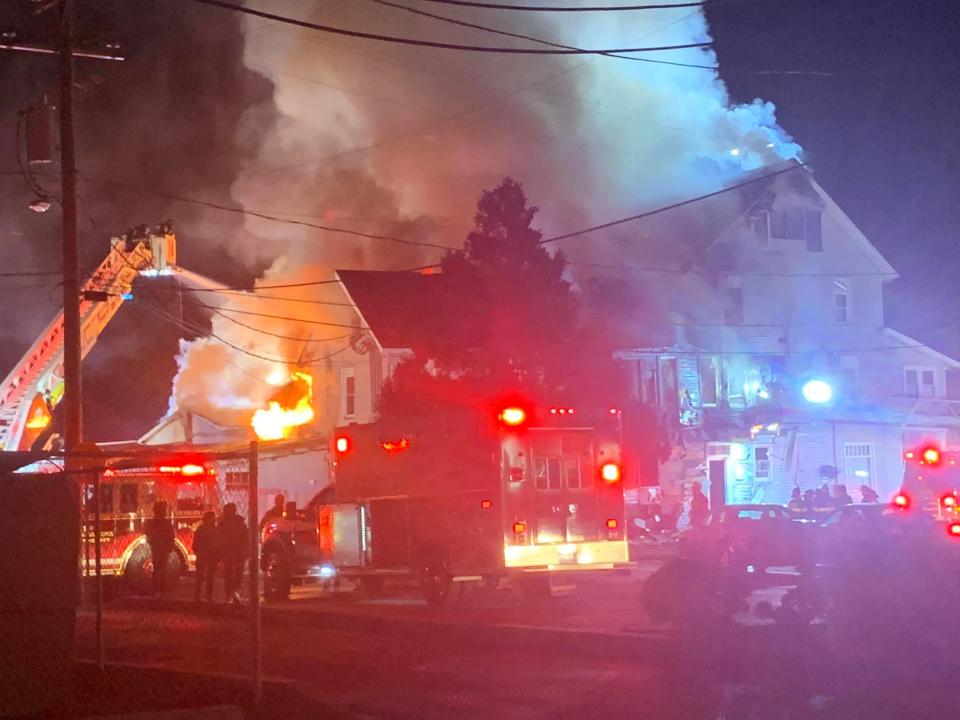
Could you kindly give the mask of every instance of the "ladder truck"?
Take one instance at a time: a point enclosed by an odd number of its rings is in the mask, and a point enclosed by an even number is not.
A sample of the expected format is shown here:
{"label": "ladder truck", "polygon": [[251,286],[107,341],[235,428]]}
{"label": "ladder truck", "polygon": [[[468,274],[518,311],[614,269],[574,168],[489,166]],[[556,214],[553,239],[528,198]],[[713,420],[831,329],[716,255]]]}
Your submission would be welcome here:
{"label": "ladder truck", "polygon": [[[64,392],[64,353],[63,340],[64,320],[62,309],[0,385],[0,451],[29,450],[46,432],[51,424],[54,410],[61,400]],[[128,295],[137,276],[165,274],[175,271],[176,255],[176,239],[169,223],[152,230],[142,227],[131,230],[124,236],[111,238],[110,252],[82,287],[80,306],[81,326],[81,358],[86,356]]]}

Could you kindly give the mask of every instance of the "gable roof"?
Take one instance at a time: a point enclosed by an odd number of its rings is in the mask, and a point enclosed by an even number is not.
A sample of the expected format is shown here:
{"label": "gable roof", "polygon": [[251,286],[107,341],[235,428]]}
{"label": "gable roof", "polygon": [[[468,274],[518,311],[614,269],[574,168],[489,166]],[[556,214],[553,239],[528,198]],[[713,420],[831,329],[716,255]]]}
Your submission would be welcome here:
{"label": "gable roof", "polygon": [[373,271],[337,270],[336,274],[349,298],[357,309],[363,326],[369,329],[383,349],[412,349],[428,343],[430,338],[429,323],[422,322],[424,318],[434,315],[440,307],[440,276],[406,271]]}
{"label": "gable roof", "polygon": [[889,276],[883,279],[890,282],[900,276],[893,267],[850,218],[829,195],[816,180],[813,173],[808,167],[804,167],[811,186],[823,201],[833,216],[858,246],[872,260],[879,272]]}

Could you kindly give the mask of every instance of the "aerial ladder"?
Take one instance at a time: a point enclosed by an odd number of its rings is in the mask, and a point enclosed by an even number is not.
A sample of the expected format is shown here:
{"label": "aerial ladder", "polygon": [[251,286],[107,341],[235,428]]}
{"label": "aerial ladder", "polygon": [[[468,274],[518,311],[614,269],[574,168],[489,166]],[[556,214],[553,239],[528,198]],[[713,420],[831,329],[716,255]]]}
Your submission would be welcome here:
{"label": "aerial ladder", "polygon": [[[0,451],[29,450],[51,424],[54,410],[64,396],[64,319],[62,309],[0,385]],[[86,356],[129,294],[138,275],[157,275],[172,273],[176,267],[176,237],[168,223],[152,230],[142,226],[112,239],[108,255],[83,285],[80,302],[81,358]]]}

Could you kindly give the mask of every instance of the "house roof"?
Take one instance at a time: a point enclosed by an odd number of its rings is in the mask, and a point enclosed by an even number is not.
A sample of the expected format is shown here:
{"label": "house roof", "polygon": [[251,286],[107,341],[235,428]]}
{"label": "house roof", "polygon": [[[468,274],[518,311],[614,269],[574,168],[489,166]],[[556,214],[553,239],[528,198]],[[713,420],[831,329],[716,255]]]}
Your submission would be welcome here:
{"label": "house roof", "polygon": [[430,329],[424,318],[433,316],[440,307],[440,276],[406,271],[372,271],[338,270],[337,275],[347,294],[359,312],[362,324],[370,330],[383,349],[411,349],[422,345],[429,341]]}

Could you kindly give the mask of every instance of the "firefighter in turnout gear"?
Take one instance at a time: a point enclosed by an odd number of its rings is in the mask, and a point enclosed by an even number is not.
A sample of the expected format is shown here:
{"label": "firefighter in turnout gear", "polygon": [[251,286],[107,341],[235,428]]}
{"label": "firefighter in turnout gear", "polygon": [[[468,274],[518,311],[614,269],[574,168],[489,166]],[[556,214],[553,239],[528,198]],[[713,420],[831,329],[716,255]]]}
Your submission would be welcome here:
{"label": "firefighter in turnout gear", "polygon": [[224,585],[225,595],[228,602],[239,602],[245,562],[250,541],[248,528],[242,517],[238,515],[236,505],[229,502],[223,509],[223,514],[218,529],[220,553],[224,568]]}
{"label": "firefighter in turnout gear", "polygon": [[175,550],[175,537],[173,525],[167,515],[167,504],[161,500],[153,505],[153,517],[147,520],[145,524],[145,536],[151,551],[153,568],[152,578],[154,595],[165,590],[166,571],[171,555]]}

